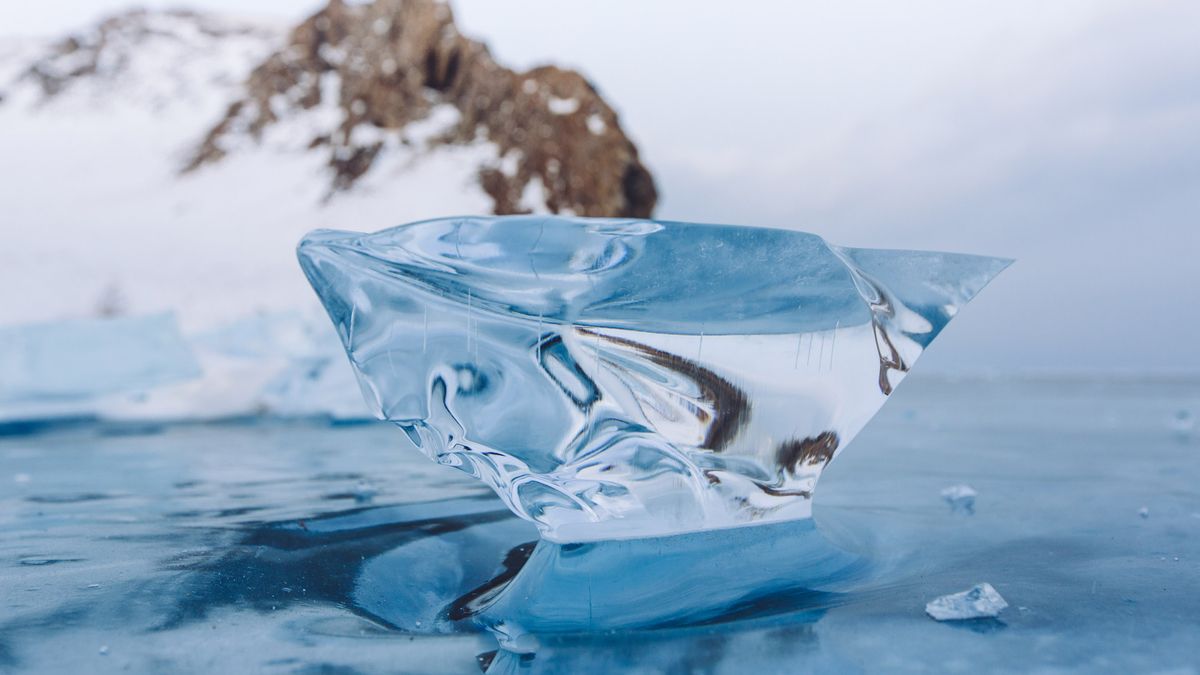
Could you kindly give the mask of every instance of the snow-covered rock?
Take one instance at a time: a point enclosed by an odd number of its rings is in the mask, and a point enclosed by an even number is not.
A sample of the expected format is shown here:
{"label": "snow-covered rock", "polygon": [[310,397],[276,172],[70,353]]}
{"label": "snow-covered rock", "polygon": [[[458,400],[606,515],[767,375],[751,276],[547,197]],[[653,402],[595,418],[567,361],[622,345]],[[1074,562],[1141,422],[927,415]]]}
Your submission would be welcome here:
{"label": "snow-covered rock", "polygon": [[[430,217],[529,210],[597,215],[648,215],[655,202],[654,184],[611,108],[578,73],[548,66],[520,74],[496,64],[483,44],[458,34],[446,4],[424,0],[386,0],[348,6],[336,1],[294,28],[187,12],[137,11],[121,14],[59,41],[0,40],[0,156],[19,171],[6,171],[0,209],[0,285],[25,291],[0,294],[0,324],[94,316],[114,294],[127,314],[175,311],[186,331],[215,325],[257,312],[315,308],[295,261],[294,246],[305,232],[320,227],[372,230]],[[558,115],[548,107],[551,96],[579,100],[575,113]],[[589,116],[601,117],[606,130],[599,136],[589,130]],[[529,184],[538,186],[536,204],[527,200]]]}
{"label": "snow-covered rock", "polygon": [[[0,39],[0,155],[10,167],[0,194],[0,311],[0,326],[174,313],[203,373],[194,380],[154,388],[136,401],[103,404],[107,415],[195,416],[228,415],[254,408],[305,410],[351,400],[327,387],[357,390],[341,355],[280,356],[272,350],[289,348],[271,337],[271,355],[233,354],[206,332],[234,329],[247,316],[316,315],[320,310],[295,261],[295,246],[304,233],[319,227],[372,230],[430,217],[517,211],[649,215],[656,198],[653,182],[608,103],[578,73],[549,66],[518,74],[496,63],[483,44],[459,34],[446,4],[429,0],[384,0],[352,5],[336,1],[295,27],[182,11],[131,11],[57,40]],[[550,101],[578,100],[574,112]]]}

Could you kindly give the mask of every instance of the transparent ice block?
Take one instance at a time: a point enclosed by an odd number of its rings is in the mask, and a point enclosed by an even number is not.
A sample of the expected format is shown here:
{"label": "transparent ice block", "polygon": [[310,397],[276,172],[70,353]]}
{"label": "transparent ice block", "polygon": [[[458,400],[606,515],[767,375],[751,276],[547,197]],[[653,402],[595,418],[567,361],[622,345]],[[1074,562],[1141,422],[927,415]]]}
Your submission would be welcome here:
{"label": "transparent ice block", "polygon": [[378,417],[392,421],[431,459],[469,473],[490,485],[516,514],[537,523],[544,537],[562,542],[641,537],[807,518],[818,475],[870,419],[949,319],[1011,261],[973,255],[835,247],[813,234],[775,229],[643,220],[513,216],[448,218],[414,223],[370,234],[322,230],[309,234],[298,247],[301,265],[337,328],[369,405]]}

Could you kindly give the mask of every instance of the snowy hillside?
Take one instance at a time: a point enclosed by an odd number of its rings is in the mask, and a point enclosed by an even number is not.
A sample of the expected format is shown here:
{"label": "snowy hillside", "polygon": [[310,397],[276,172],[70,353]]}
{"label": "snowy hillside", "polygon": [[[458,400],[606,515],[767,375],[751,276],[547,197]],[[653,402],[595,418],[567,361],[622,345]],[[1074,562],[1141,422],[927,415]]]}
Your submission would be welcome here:
{"label": "snowy hillside", "polygon": [[[548,211],[647,215],[655,202],[653,184],[609,106],[577,74],[550,67],[519,75],[494,63],[483,45],[457,34],[447,6],[424,0],[379,0],[371,5],[347,7],[337,1],[297,27],[265,25],[187,12],[124,13],[62,40],[0,42],[0,153],[6,167],[0,201],[0,273],[0,326],[104,316],[173,313],[188,339],[258,315],[327,330],[293,254],[303,233],[318,227],[374,230],[422,218],[461,213]],[[187,417],[190,402],[165,407]],[[255,399],[220,412],[234,415]]]}

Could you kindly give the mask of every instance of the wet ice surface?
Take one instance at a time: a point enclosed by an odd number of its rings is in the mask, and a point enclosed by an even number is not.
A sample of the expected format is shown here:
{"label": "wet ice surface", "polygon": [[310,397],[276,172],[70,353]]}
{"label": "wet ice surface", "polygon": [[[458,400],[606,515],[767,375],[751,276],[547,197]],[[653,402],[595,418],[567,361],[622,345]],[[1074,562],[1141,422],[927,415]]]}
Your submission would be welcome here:
{"label": "wet ice surface", "polygon": [[[815,498],[815,532],[795,523],[715,552],[701,541],[674,545],[655,564],[608,569],[609,560],[648,560],[636,543],[580,549],[527,545],[537,537],[531,525],[516,519],[481,483],[401,447],[388,424],[334,427],[294,424],[60,429],[0,439],[0,671],[147,672],[477,672],[481,661],[497,672],[687,671],[707,668],[716,673],[974,670],[1162,671],[1200,667],[1200,492],[1200,445],[1168,423],[1177,410],[1200,407],[1200,382],[946,382],[922,376],[911,378],[847,453],[830,466]],[[1010,604],[999,618],[939,623],[924,614],[926,602],[988,580]],[[620,588],[651,589],[666,580],[678,596],[714,598],[710,606],[641,601]],[[965,483],[979,492],[972,518],[951,514],[939,491]],[[491,653],[507,627],[515,627],[511,652]],[[565,591],[574,574],[591,569],[593,582]],[[589,620],[600,632],[570,632]],[[524,627],[541,623],[546,634],[531,635]],[[722,592],[746,602],[718,602]]]}

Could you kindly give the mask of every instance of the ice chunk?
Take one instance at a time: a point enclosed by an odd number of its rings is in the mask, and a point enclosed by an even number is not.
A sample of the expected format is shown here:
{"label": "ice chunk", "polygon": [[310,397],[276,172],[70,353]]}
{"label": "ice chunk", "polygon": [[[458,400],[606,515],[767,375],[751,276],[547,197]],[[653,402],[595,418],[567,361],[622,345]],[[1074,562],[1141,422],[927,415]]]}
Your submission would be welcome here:
{"label": "ice chunk", "polygon": [[365,480],[359,480],[354,487],[353,494],[355,501],[361,503],[368,503],[372,501],[378,493],[378,489],[371,483]]}
{"label": "ice chunk", "polygon": [[215,419],[254,415],[289,417],[328,417],[334,419],[360,419],[370,417],[336,334],[322,318],[319,323],[297,312],[278,312],[247,316],[187,337],[203,372],[201,377],[185,382],[158,387],[135,397],[110,397],[93,404],[99,416],[106,419],[141,420]]}
{"label": "ice chunk", "polygon": [[181,335],[170,315],[62,322],[0,329],[0,420],[8,421],[65,417],[90,417],[121,421],[218,419],[237,416],[326,417],[340,421],[371,418],[338,338],[324,318],[285,312],[250,316],[191,335]]}
{"label": "ice chunk", "polygon": [[1195,427],[1195,419],[1190,410],[1186,409],[1178,409],[1172,417],[1170,427],[1178,439],[1185,441],[1191,437]]}
{"label": "ice chunk", "polygon": [[927,614],[938,621],[959,620],[996,617],[1009,605],[990,584],[985,582],[976,585],[969,590],[958,593],[942,596],[928,603],[925,608]]}
{"label": "ice chunk", "polygon": [[974,503],[977,492],[969,486],[964,484],[960,484],[945,488],[941,492],[941,496],[951,507],[954,512],[961,513],[973,514],[974,510]]}
{"label": "ice chunk", "polygon": [[1148,519],[1150,514],[1149,508],[1146,506],[1142,506],[1138,511],[1139,516],[1144,519]]}
{"label": "ice chunk", "polygon": [[814,485],[825,465],[859,432],[950,318],[1010,261],[969,255],[833,247],[812,234],[782,230],[639,220],[517,216],[430,220],[372,234],[326,231],[312,232],[299,246],[300,263],[335,324],[373,413],[398,424],[430,459],[465,470],[489,484],[515,513],[538,524],[544,536],[561,542],[648,536],[808,517]]}
{"label": "ice chunk", "polygon": [[180,334],[172,314],[146,316],[75,320],[0,328],[0,407],[5,417],[20,416],[25,410],[62,406],[108,394],[140,391],[197,377],[200,369],[190,347]]}

